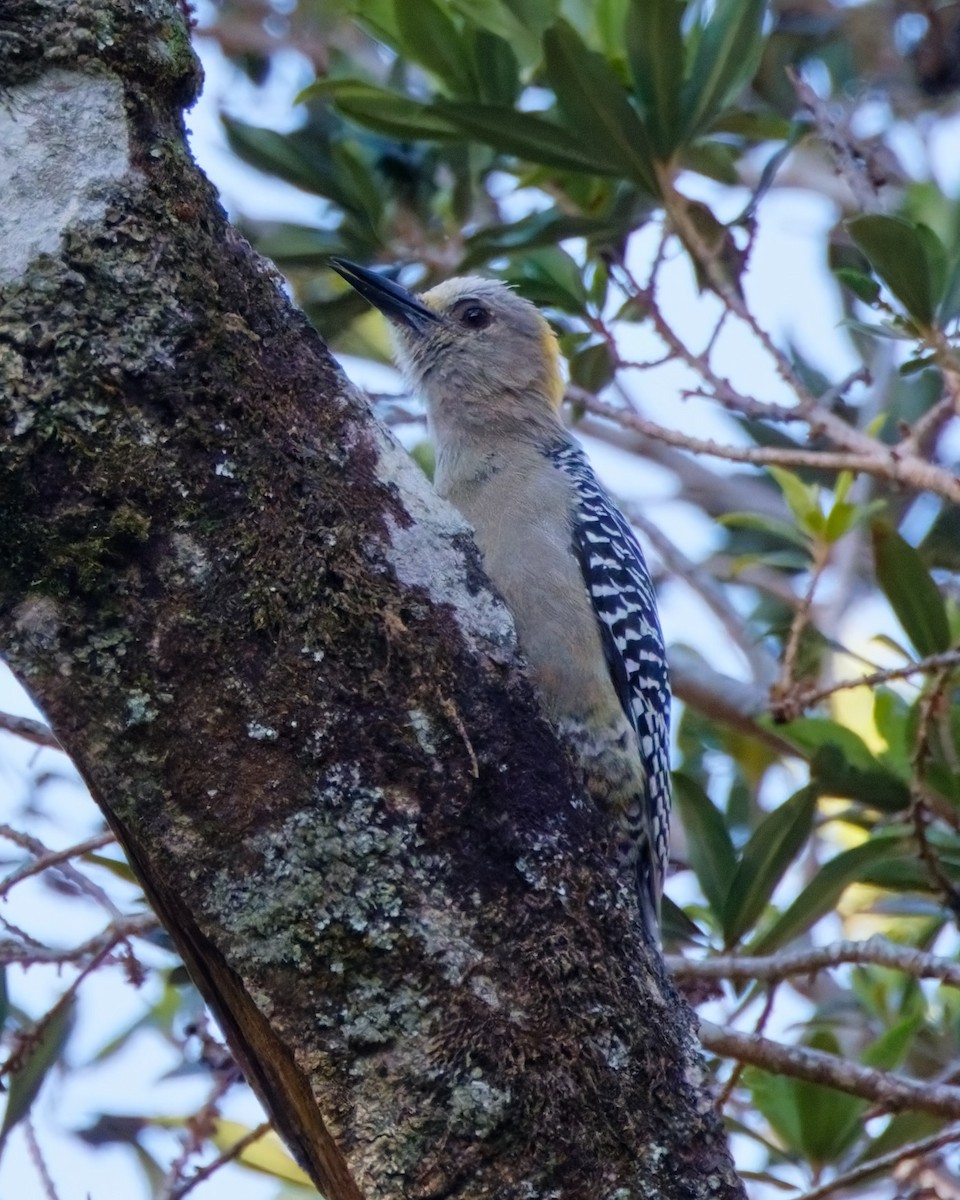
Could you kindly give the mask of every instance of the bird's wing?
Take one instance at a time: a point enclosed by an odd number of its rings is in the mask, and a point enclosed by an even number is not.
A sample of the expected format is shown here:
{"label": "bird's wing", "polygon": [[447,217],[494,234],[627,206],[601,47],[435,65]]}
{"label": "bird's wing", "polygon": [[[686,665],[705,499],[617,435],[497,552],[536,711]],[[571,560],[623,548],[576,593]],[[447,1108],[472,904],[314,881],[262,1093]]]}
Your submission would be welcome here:
{"label": "bird's wing", "polygon": [[550,453],[555,466],[572,479],[577,499],[577,511],[574,515],[573,545],[597,618],[611,678],[622,706],[635,729],[648,782],[647,807],[653,864],[658,876],[654,884],[659,897],[667,858],[671,793],[669,758],[670,693],[665,648],[657,612],[656,597],[643,552],[629,524],[598,481],[582,449],[573,442],[563,442]]}

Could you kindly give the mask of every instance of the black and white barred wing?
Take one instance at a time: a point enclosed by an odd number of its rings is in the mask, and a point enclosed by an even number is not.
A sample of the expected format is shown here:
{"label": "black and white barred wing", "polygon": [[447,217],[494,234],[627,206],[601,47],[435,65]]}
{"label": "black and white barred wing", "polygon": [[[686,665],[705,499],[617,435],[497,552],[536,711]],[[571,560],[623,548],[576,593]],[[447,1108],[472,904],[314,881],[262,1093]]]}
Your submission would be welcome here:
{"label": "black and white barred wing", "polygon": [[658,617],[655,593],[642,550],[630,526],[600,484],[579,445],[564,442],[550,454],[554,464],[572,480],[579,505],[574,530],[574,545],[597,617],[611,677],[624,710],[636,730],[648,782],[647,807],[651,840],[651,856],[657,878],[652,882],[659,899],[667,860],[671,795],[669,764],[670,693],[664,643]]}

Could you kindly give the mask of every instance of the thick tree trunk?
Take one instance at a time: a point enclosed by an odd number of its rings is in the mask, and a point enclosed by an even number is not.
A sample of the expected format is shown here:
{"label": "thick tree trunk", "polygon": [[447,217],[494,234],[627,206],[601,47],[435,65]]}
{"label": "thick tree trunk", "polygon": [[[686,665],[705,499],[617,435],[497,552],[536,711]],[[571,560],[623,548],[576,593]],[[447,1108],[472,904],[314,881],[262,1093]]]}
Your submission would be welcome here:
{"label": "thick tree trunk", "polygon": [[597,822],[518,668],[508,614],[487,588],[465,529],[378,426],[263,262],[233,233],[185,148],[180,110],[200,84],[181,15],[173,2],[10,0],[0,14],[0,138],[17,162],[0,181],[0,212],[14,231],[0,242],[0,447],[0,637],[4,651],[74,757],[258,1092],[328,1200],[350,1197],[732,1197],[741,1195],[707,1091],[688,1013],[637,936],[630,907],[604,863]]}

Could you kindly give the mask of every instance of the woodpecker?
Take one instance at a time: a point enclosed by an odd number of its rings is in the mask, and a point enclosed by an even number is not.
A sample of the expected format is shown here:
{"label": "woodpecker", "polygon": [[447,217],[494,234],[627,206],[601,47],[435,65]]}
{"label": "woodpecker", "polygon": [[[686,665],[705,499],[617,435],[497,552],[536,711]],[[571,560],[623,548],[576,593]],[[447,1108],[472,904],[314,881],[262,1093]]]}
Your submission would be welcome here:
{"label": "woodpecker", "polygon": [[669,765],[670,694],[665,652],[653,586],[641,547],[627,522],[596,477],[584,453],[562,422],[563,381],[556,336],[538,309],[501,282],[478,277],[452,278],[419,295],[364,267],[334,257],[331,265],[393,324],[397,363],[425,401],[436,450],[435,488],[473,525],[485,570],[512,612],[519,640],[548,717],[576,749],[588,793],[611,821],[616,858],[636,875],[642,921],[653,944],[659,944],[660,901],[667,859],[671,792]]}

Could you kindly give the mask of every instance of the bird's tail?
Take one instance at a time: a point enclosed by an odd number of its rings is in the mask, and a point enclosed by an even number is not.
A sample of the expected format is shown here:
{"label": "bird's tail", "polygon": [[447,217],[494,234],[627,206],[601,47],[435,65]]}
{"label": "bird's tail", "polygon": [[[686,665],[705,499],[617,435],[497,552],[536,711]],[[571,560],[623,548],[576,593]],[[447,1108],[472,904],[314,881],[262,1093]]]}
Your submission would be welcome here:
{"label": "bird's tail", "polygon": [[659,871],[653,854],[643,848],[636,861],[636,878],[641,919],[649,942],[659,950],[662,949],[661,932],[661,898],[662,884]]}

